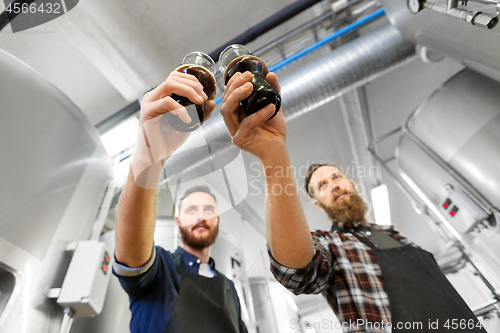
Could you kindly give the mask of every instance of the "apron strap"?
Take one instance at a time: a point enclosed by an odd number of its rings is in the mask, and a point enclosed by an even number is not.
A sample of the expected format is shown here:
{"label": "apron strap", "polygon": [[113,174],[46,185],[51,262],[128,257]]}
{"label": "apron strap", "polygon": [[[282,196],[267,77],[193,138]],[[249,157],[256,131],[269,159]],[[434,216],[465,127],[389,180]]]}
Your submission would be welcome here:
{"label": "apron strap", "polygon": [[367,238],[359,236],[357,232],[356,231],[352,231],[351,234],[357,238],[360,241],[369,247],[373,250],[377,250],[378,248]]}
{"label": "apron strap", "polygon": [[178,249],[173,253],[173,255],[177,270],[181,276],[181,277],[186,273],[185,266],[183,260],[182,255]]}
{"label": "apron strap", "polygon": [[369,247],[373,250],[388,249],[388,248],[403,247],[404,245],[399,241],[388,235],[383,231],[374,230],[370,227],[371,237],[360,236],[358,231],[351,230],[351,231],[343,229],[338,228],[339,231],[346,233],[346,232],[350,233],[360,241]]}

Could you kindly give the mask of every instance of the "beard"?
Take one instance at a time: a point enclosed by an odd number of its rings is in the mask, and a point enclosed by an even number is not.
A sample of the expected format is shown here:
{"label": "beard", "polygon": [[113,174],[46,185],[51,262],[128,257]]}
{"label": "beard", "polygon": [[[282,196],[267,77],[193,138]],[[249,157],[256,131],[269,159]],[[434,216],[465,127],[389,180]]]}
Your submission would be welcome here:
{"label": "beard", "polygon": [[[181,236],[183,243],[188,245],[192,248],[199,250],[203,250],[203,249],[213,245],[218,235],[219,229],[219,223],[218,221],[215,227],[211,228],[207,225],[205,221],[201,221],[193,225],[182,227],[179,228]],[[199,225],[203,225],[209,231],[209,235],[204,237],[198,237],[194,236],[193,232],[196,227],[201,226]]]}
{"label": "beard", "polygon": [[333,197],[332,201],[329,205],[325,205],[320,202],[320,204],[323,208],[330,219],[334,222],[341,222],[346,229],[351,229],[354,223],[358,222],[359,223],[364,219],[368,209],[367,205],[359,194],[350,192],[346,192],[349,196],[349,200],[346,196],[338,202],[335,201],[336,196]]}

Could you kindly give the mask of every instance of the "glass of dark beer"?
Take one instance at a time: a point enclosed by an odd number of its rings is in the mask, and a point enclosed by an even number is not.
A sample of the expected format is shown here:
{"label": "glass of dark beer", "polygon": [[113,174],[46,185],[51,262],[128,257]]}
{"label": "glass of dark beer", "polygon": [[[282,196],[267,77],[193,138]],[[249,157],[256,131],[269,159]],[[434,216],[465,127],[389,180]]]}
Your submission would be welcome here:
{"label": "glass of dark beer", "polygon": [[235,44],[228,47],[220,54],[219,61],[220,70],[224,77],[225,86],[233,75],[238,72],[243,73],[250,70],[253,76],[252,83],[254,87],[251,96],[240,102],[247,117],[248,116],[260,110],[269,104],[275,104],[275,112],[268,120],[272,119],[279,111],[281,106],[281,97],[278,91],[270,85],[265,79],[269,71],[267,67],[263,61],[254,55],[243,45]]}
{"label": "glass of dark beer", "polygon": [[[208,100],[213,100],[216,94],[215,71],[215,62],[210,56],[202,52],[192,52],[185,56],[180,66],[175,70],[184,73],[194,75],[203,86],[205,94],[208,96]],[[205,116],[205,102],[199,105],[193,103],[187,98],[173,94],[171,97],[180,104],[185,107],[191,119],[191,123],[186,123],[177,116],[169,112],[166,113],[167,120],[174,129],[184,132],[191,132],[199,128],[203,123]]]}

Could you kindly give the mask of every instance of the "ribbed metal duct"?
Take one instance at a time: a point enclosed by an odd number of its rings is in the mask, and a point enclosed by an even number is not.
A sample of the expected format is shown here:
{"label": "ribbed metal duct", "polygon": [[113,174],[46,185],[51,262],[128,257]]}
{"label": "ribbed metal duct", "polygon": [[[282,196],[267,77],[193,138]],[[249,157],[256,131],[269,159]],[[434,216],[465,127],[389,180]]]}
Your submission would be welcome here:
{"label": "ribbed metal duct", "polygon": [[[386,24],[312,62],[281,80],[283,107],[283,111],[288,121],[314,109],[332,100],[344,92],[362,85],[408,61],[415,55],[414,45],[403,38],[397,30],[390,25]],[[222,143],[212,147],[209,157],[204,150],[194,149],[172,156],[166,163],[167,177],[165,181],[169,181],[196,169],[201,171],[205,168],[214,168],[213,161],[232,160],[239,152],[232,144],[222,117],[220,113],[216,113],[203,125],[202,129],[192,134],[187,143],[194,142]]]}

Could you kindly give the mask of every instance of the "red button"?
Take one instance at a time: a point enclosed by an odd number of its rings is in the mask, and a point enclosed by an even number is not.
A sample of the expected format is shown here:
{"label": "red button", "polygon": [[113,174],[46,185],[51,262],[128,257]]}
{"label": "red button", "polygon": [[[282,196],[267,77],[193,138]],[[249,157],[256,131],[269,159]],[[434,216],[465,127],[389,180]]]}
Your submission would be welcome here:
{"label": "red button", "polygon": [[108,266],[107,265],[103,265],[102,268],[105,274],[106,272],[107,274]]}

